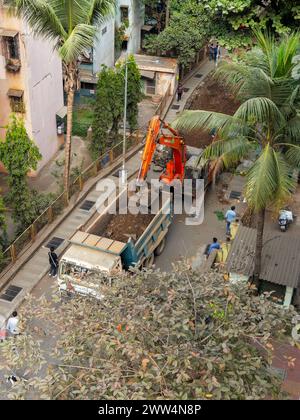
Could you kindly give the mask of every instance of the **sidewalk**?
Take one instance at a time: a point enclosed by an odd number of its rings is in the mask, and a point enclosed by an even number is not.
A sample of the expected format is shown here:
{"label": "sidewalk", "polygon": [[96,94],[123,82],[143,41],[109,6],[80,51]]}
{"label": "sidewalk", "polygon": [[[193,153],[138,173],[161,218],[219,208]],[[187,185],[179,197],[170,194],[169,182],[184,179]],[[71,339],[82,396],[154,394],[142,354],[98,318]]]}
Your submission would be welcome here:
{"label": "sidewalk", "polygon": [[[0,314],[6,318],[22,303],[26,295],[33,290],[48,271],[49,267],[48,258],[48,248],[45,247],[51,239],[58,238],[63,241],[56,249],[57,254],[60,256],[68,245],[67,239],[71,237],[81,225],[87,222],[93,215],[96,212],[95,205],[88,211],[80,209],[83,199],[81,199],[70,213],[57,227],[51,234],[42,238],[42,245],[36,251],[36,244],[32,245],[27,253],[26,252],[28,261],[21,259],[26,257],[22,256],[18,262],[19,269],[12,279],[5,285],[4,291],[9,286],[16,286],[23,289],[11,303],[0,299]],[[214,66],[212,63],[206,61],[199,66],[183,84],[185,92],[179,104],[175,98],[170,104],[168,112],[166,113],[165,120],[171,123],[176,117],[178,112],[182,111],[186,103],[199,83],[213,70]],[[140,165],[140,154],[136,153],[127,163],[128,177],[132,176],[138,169]],[[84,198],[95,203],[99,196],[99,192],[96,191],[95,185]],[[111,175],[109,177],[118,183],[119,179]],[[179,109],[173,109],[174,105],[179,105]],[[201,78],[197,77],[198,73],[202,75]],[[28,254],[32,256],[28,260]]]}
{"label": "sidewalk", "polygon": [[204,79],[211,71],[215,69],[215,63],[205,60],[199,67],[192,72],[190,76],[187,77],[183,83],[184,90],[181,101],[178,102],[176,97],[173,102],[164,120],[169,123],[173,122],[182,111],[183,111],[188,100],[191,96],[196,88]]}

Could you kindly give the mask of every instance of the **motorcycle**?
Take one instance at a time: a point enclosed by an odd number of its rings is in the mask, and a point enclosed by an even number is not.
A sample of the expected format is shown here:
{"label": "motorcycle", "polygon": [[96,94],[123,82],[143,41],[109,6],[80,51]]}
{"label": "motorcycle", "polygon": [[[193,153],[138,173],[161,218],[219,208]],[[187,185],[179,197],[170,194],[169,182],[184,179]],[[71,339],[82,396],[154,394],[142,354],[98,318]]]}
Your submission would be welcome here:
{"label": "motorcycle", "polygon": [[281,231],[286,231],[288,227],[293,221],[293,215],[291,211],[287,210],[281,210],[279,213],[279,217],[278,221],[280,228]]}

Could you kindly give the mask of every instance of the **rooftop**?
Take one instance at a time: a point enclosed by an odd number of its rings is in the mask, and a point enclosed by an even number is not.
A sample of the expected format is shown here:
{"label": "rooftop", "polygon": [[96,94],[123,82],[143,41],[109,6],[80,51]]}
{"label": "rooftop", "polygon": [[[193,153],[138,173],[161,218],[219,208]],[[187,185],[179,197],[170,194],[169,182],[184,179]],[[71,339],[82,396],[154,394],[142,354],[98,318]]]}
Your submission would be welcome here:
{"label": "rooftop", "polygon": [[[297,288],[300,283],[300,237],[280,233],[276,236],[265,234],[263,247],[262,260],[261,280],[269,281],[269,282],[294,288]],[[228,256],[227,263],[227,268],[228,272],[249,276],[252,276],[254,271],[254,264],[256,237],[256,230],[251,228],[240,226]]]}
{"label": "rooftop", "polygon": [[177,59],[171,58],[144,55],[134,54],[134,57],[139,69],[142,70],[148,70],[157,72],[176,73],[177,71],[178,64]]}

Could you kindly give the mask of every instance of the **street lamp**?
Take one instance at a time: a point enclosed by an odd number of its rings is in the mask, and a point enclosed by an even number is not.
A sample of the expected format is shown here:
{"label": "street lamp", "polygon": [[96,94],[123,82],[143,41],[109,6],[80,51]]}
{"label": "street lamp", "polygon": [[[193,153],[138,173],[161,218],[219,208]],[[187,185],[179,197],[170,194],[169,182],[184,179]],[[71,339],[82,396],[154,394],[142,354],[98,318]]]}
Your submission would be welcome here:
{"label": "street lamp", "polygon": [[126,132],[127,112],[127,108],[128,80],[128,53],[126,50],[125,63],[125,82],[124,103],[124,110],[123,131],[123,149],[122,162],[121,179],[122,185],[125,185],[127,180],[127,172],[125,168],[125,163],[126,163],[125,159],[126,153]]}

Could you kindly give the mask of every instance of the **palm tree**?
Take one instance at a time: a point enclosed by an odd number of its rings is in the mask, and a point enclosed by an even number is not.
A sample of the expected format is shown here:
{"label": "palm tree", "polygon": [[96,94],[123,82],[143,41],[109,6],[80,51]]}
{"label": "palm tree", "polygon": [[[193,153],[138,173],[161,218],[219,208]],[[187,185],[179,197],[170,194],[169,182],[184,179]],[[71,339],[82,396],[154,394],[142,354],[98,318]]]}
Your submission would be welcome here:
{"label": "palm tree", "polygon": [[205,154],[207,158],[215,159],[217,163],[215,167],[228,167],[236,163],[253,149],[257,150],[257,158],[247,175],[245,191],[245,196],[249,206],[257,215],[257,233],[254,274],[254,278],[258,283],[261,270],[261,261],[265,213],[266,207],[280,208],[291,196],[296,183],[293,173],[295,167],[300,167],[300,115],[299,111],[300,97],[300,84],[292,76],[295,63],[293,59],[299,46],[299,34],[293,34],[283,39],[278,43],[269,35],[256,31],[258,46],[245,55],[240,62],[224,62],[217,71],[216,76],[222,79],[232,90],[238,99],[242,102],[239,108],[233,116],[225,114],[201,110],[183,112],[172,125],[178,129],[189,131],[204,129],[208,130],[217,129],[217,138],[211,145],[206,148]]}
{"label": "palm tree", "polygon": [[84,52],[92,47],[100,24],[111,15],[113,15],[116,0],[9,0],[5,2],[10,8],[10,12],[26,21],[36,35],[54,42],[55,48],[63,62],[64,87],[67,97],[67,129],[65,149],[64,189],[68,197],[71,156],[72,122],[74,98],[79,82],[79,69],[80,57]]}

